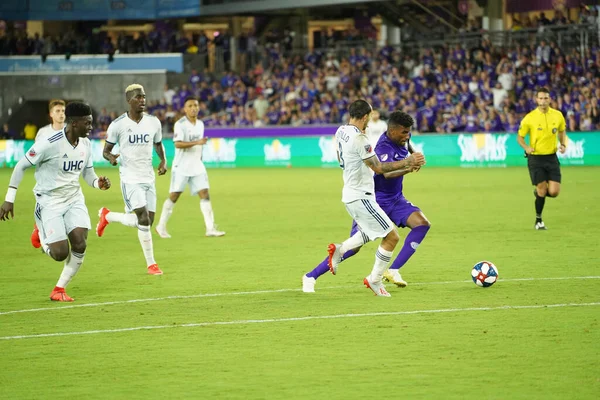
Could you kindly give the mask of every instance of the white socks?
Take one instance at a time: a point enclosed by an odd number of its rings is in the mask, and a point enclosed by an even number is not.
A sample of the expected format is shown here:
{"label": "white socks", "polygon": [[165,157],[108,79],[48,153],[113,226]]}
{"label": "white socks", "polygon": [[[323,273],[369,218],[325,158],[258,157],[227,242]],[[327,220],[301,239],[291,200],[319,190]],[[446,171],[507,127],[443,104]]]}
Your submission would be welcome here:
{"label": "white socks", "polygon": [[66,261],[62,272],[56,286],[61,288],[65,288],[69,283],[75,275],[81,266],[83,262],[85,254],[77,253],[72,250],[69,257]]}
{"label": "white socks", "polygon": [[166,228],[167,223],[173,211],[173,210],[175,203],[169,198],[167,198],[164,203],[163,206],[158,226],[161,227]]}
{"label": "white socks", "polygon": [[138,236],[144,255],[146,259],[147,266],[152,265],[157,263],[154,258],[153,249],[152,235],[150,230],[150,226],[138,226]]}
{"label": "white socks", "polygon": [[137,222],[138,220],[136,214],[130,213],[127,214],[125,213],[109,212],[106,216],[107,221],[110,223],[114,222],[118,222],[126,226],[133,227],[137,227]]}
{"label": "white socks", "polygon": [[372,271],[370,275],[372,282],[381,282],[383,274],[387,268],[388,265],[391,260],[393,253],[392,251],[388,251],[379,246],[376,253],[374,266]]}
{"label": "white socks", "polygon": [[359,230],[352,236],[343,242],[340,247],[340,252],[343,256],[347,251],[355,249],[360,247],[369,242],[369,238],[364,233]]}
{"label": "white socks", "polygon": [[211,201],[207,199],[201,199],[200,202],[200,208],[203,215],[207,231],[209,230],[213,230],[214,228],[214,216]]}

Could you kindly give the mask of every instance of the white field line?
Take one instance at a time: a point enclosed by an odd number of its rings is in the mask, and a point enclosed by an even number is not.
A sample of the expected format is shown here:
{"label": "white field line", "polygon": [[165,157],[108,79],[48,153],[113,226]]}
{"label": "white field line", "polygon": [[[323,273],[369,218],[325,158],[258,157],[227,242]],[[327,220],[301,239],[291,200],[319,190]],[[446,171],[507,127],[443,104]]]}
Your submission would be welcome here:
{"label": "white field line", "polygon": [[[161,301],[212,297],[231,296],[237,296],[278,293],[301,291],[301,288],[288,288],[286,289],[256,291],[232,292],[187,295],[177,295],[153,298],[134,299],[104,302],[79,304],[59,305],[52,307],[45,307],[28,309],[12,310],[0,312],[0,316],[21,313],[49,311],[88,307],[98,307],[112,305]],[[573,280],[600,279],[600,276],[582,276],[580,277],[563,277],[533,278],[499,279],[498,283],[529,281]],[[450,281],[428,282],[410,283],[409,286],[442,285],[464,283],[470,283],[472,280],[462,280],[460,281]],[[356,288],[357,284],[350,286],[332,286],[317,288],[320,290]]]}
{"label": "white field line", "polygon": [[135,331],[164,329],[175,328],[188,328],[218,326],[229,325],[241,325],[306,321],[312,320],[366,317],[395,316],[403,315],[424,314],[451,313],[485,311],[537,309],[571,307],[577,307],[600,306],[600,302],[593,303],[572,303],[537,305],[505,306],[491,307],[459,308],[389,312],[384,312],[353,314],[343,314],[319,316],[312,316],[266,319],[222,321],[193,323],[170,325],[143,326],[124,328],[96,330],[25,335],[10,336],[0,337],[0,340],[12,340],[67,336],[75,336],[95,334],[118,333]]}

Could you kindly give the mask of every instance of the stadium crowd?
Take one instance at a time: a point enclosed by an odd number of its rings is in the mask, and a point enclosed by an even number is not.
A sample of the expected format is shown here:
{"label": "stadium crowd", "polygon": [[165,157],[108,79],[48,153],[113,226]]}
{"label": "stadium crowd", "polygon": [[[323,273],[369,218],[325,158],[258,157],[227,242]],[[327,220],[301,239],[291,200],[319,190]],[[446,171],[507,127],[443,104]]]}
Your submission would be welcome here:
{"label": "stadium crowd", "polygon": [[[409,54],[391,46],[377,48],[361,46],[359,41],[341,51],[338,45],[335,51],[293,51],[290,41],[280,40],[290,34],[286,30],[281,38],[268,41],[254,67],[238,74],[230,71],[220,77],[206,71],[193,71],[188,83],[175,88],[165,87],[162,99],[149,99],[148,111],[161,119],[166,134],[171,133],[174,122],[180,117],[184,99],[193,95],[201,100],[200,116],[207,127],[254,127],[284,125],[294,126],[343,123],[348,120],[347,105],[359,98],[365,98],[384,116],[398,108],[412,115],[416,122],[415,130],[421,132],[516,132],[521,118],[535,107],[535,88],[545,86],[550,89],[554,107],[562,111],[565,116],[568,131],[586,131],[600,129],[600,48],[591,44],[582,54],[579,48],[567,50],[560,48],[557,43],[534,39],[530,45],[516,45],[509,48],[494,46],[484,35],[478,45],[468,48],[458,45],[447,45],[421,49],[418,54]],[[96,137],[102,137],[108,125],[119,113],[103,110],[97,119]],[[559,12],[551,22],[542,13],[537,20],[537,26],[568,23]],[[583,22],[590,22],[596,15],[582,13]],[[352,38],[357,32],[348,32],[342,39]],[[159,34],[158,49],[162,51],[161,40]],[[253,40],[246,36],[246,45]],[[183,43],[176,51],[185,49]]]}

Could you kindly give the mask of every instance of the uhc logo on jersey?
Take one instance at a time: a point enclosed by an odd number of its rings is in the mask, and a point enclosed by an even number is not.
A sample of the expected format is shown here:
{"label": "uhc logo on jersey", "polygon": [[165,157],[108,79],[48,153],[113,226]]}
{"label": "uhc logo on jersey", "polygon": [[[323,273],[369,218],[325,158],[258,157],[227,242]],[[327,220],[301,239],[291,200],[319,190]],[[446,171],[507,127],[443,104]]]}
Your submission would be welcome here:
{"label": "uhc logo on jersey", "polygon": [[83,165],[83,160],[79,160],[81,161],[64,161],[63,164],[63,170],[66,172],[74,171],[78,171],[82,169]]}
{"label": "uhc logo on jersey", "polygon": [[149,143],[150,139],[149,141],[150,135],[148,134],[132,134],[134,135],[129,135],[129,143],[132,144],[140,144]]}

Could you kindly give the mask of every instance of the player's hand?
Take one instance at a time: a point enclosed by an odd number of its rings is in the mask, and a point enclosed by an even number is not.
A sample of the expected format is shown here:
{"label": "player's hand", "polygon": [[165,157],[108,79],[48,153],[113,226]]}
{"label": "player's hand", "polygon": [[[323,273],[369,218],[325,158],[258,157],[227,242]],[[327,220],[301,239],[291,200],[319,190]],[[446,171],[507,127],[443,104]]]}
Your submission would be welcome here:
{"label": "player's hand", "polygon": [[0,220],[2,221],[12,219],[14,219],[14,204],[9,202],[5,201],[0,208]]}
{"label": "player's hand", "polygon": [[566,146],[562,144],[559,145],[559,150],[561,154],[564,154],[566,151]]}
{"label": "player's hand", "polygon": [[425,158],[423,154],[419,152],[415,152],[410,155],[406,159],[411,167],[419,167],[425,164]]}
{"label": "player's hand", "polygon": [[527,147],[525,150],[526,154],[530,155],[531,154],[532,154],[534,150],[535,149],[531,147]]}
{"label": "player's hand", "polygon": [[114,154],[110,153],[107,155],[107,159],[111,165],[116,166],[118,162],[117,163],[117,158],[121,155],[119,154]]}
{"label": "player's hand", "polygon": [[100,190],[107,190],[111,187],[111,183],[108,177],[102,176],[101,175],[98,179],[98,185]]}
{"label": "player's hand", "polygon": [[410,173],[411,172],[418,172],[421,168],[421,166],[415,166],[411,167]]}
{"label": "player's hand", "polygon": [[158,167],[158,175],[162,175],[166,174],[167,170],[166,161],[161,161]]}
{"label": "player's hand", "polygon": [[198,145],[203,145],[207,143],[208,139],[209,138],[204,137],[204,138],[197,140],[196,143]]}

